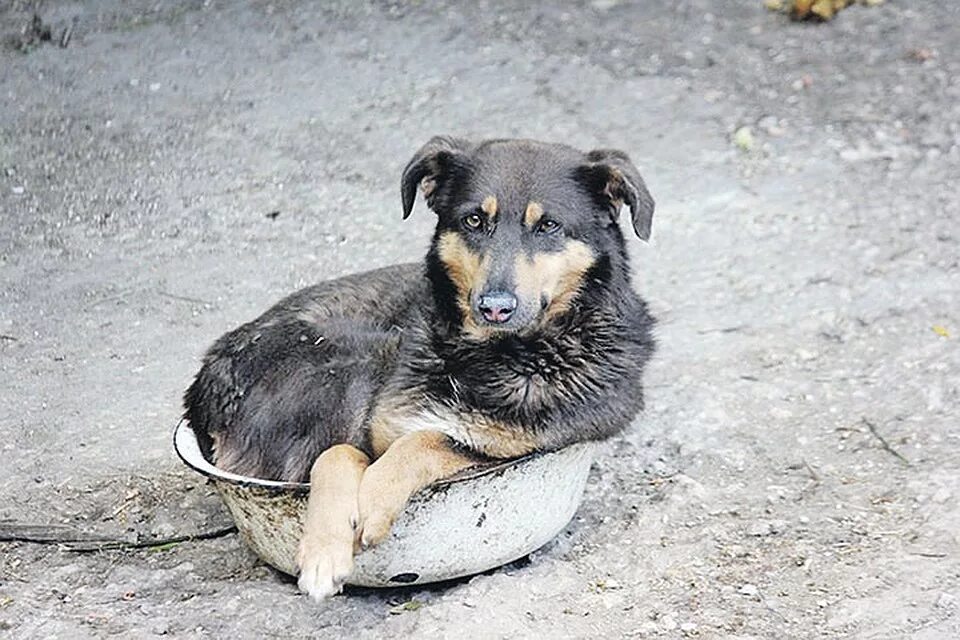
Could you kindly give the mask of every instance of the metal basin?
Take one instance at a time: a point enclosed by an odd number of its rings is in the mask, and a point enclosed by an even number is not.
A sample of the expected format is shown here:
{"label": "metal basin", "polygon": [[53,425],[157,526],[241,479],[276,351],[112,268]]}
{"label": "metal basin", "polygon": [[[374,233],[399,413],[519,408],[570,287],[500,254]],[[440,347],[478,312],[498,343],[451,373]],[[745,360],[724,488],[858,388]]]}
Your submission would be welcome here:
{"label": "metal basin", "polygon": [[[569,523],[580,503],[591,465],[601,444],[583,442],[552,453],[537,454],[468,471],[425,488],[414,496],[398,519],[386,541],[356,556],[355,571],[347,583],[360,586],[379,587],[435,582],[479,573],[523,557],[547,543]],[[310,484],[270,481],[228,473],[214,466],[202,454],[192,429],[183,421],[175,428],[174,447],[185,464],[212,480],[246,544],[266,562],[281,571],[295,576],[297,572],[295,560]]]}

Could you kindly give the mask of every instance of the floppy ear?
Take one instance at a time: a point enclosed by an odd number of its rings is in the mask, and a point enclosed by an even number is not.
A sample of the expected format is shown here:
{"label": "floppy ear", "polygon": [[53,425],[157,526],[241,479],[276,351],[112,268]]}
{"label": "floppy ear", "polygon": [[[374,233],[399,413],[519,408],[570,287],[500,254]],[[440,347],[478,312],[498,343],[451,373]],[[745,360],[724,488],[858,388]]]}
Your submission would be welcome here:
{"label": "floppy ear", "polygon": [[644,241],[649,240],[655,203],[637,169],[626,153],[616,150],[600,149],[589,152],[586,156],[589,163],[580,167],[580,177],[594,196],[600,199],[611,208],[611,217],[615,221],[623,204],[627,204],[630,209],[633,227],[637,236]]}
{"label": "floppy ear", "polygon": [[443,136],[435,136],[416,152],[403,171],[401,183],[401,191],[403,210],[403,219],[408,218],[414,205],[417,187],[421,188],[428,205],[433,208],[435,194],[440,183],[449,176],[450,171],[465,162],[465,153],[471,144],[465,140]]}

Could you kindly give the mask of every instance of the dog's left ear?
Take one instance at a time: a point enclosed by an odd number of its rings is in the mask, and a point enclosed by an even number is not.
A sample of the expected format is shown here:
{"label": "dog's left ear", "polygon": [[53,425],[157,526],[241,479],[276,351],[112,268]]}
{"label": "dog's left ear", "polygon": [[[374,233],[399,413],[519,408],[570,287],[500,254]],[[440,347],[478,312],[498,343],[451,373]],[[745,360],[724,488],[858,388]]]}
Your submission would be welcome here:
{"label": "dog's left ear", "polygon": [[416,197],[417,186],[420,186],[429,207],[434,208],[434,199],[438,186],[458,168],[466,164],[466,152],[471,145],[466,140],[444,136],[435,136],[416,152],[403,171],[401,183],[401,191],[403,210],[403,219],[407,219],[411,213]]}
{"label": "dog's left ear", "polygon": [[637,169],[626,153],[617,150],[599,149],[586,153],[587,163],[579,168],[579,176],[593,195],[602,200],[604,204],[610,207],[611,217],[615,223],[623,204],[627,204],[631,210],[632,225],[637,236],[644,241],[649,240],[655,203]]}

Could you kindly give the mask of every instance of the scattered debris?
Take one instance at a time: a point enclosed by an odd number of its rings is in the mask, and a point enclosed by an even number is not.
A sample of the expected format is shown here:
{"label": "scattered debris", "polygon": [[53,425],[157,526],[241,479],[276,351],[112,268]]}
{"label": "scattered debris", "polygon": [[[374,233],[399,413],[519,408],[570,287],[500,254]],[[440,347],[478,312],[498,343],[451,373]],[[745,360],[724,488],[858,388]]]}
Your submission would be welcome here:
{"label": "scattered debris", "polygon": [[931,49],[924,47],[919,47],[908,50],[907,55],[907,59],[919,62],[924,62],[936,58],[936,53]]}
{"label": "scattered debris", "polygon": [[44,42],[48,42],[52,40],[52,30],[50,26],[44,23],[39,14],[34,13],[30,21],[22,30],[20,34],[11,40],[11,46],[22,53],[28,53],[39,46]]}
{"label": "scattered debris", "polygon": [[76,17],[71,23],[62,30],[58,43],[61,48],[66,48],[69,44],[71,40],[74,29],[76,25]]}
{"label": "scattered debris", "polygon": [[743,126],[736,130],[733,137],[733,141],[737,148],[743,151],[748,152],[754,148],[755,142],[751,128],[747,126]]}
{"label": "scattered debris", "polygon": [[755,597],[759,595],[759,589],[755,585],[751,584],[744,584],[738,589],[738,593],[745,596],[750,597]]}
{"label": "scattered debris", "polygon": [[945,609],[953,608],[956,603],[956,597],[951,594],[946,592],[942,592],[938,598],[935,604],[936,608]]}
{"label": "scattered debris", "polygon": [[950,336],[949,332],[945,326],[941,325],[933,325],[932,330],[939,336],[945,338],[949,338]]}
{"label": "scattered debris", "polygon": [[787,523],[782,520],[759,520],[750,525],[747,531],[747,535],[751,537],[762,537],[776,535],[783,532],[787,527]]}
{"label": "scattered debris", "polygon": [[764,0],[764,4],[768,10],[789,13],[794,20],[806,20],[813,19],[823,21],[831,20],[840,10],[855,4],[867,6],[874,6],[882,4],[884,0]]}
{"label": "scattered debris", "polygon": [[397,604],[389,609],[390,615],[400,615],[406,612],[416,611],[423,607],[423,602],[413,598],[411,600]]}
{"label": "scattered debris", "polygon": [[268,218],[272,220],[275,220],[280,215],[280,211],[278,210],[273,210],[263,215]]}
{"label": "scattered debris", "polygon": [[8,522],[0,522],[0,542],[13,541],[30,542],[42,544],[58,544],[66,551],[84,552],[123,549],[134,549],[143,548],[151,550],[165,550],[183,542],[217,538],[236,533],[236,527],[231,526],[185,535],[177,535],[166,538],[146,539],[138,533],[134,539],[121,539],[85,533],[67,525]]}
{"label": "scattered debris", "polygon": [[901,461],[906,465],[910,465],[909,460],[891,446],[885,438],[878,432],[876,425],[864,417],[861,417],[862,424],[868,428],[870,432],[881,444],[882,448]]}
{"label": "scattered debris", "polygon": [[161,290],[157,290],[158,295],[175,300],[196,304],[200,304],[208,307],[213,306],[211,302],[202,299],[174,294]]}

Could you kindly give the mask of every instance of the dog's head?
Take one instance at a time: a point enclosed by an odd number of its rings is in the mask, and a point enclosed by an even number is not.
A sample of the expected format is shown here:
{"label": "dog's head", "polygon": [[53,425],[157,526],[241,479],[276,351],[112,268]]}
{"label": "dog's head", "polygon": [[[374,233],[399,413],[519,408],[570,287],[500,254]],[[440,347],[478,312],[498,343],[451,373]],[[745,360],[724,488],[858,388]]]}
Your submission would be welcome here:
{"label": "dog's head", "polygon": [[634,165],[624,152],[598,149],[587,154],[563,145],[521,140],[494,140],[476,144],[455,138],[435,137],[416,153],[402,174],[403,218],[410,216],[418,187],[439,220],[427,267],[441,308],[457,318],[468,335],[481,339],[495,334],[523,332],[564,314],[582,296],[587,280],[599,288],[626,268],[624,241],[616,220],[624,204],[630,208],[634,232],[643,240],[649,239],[654,203]]}

